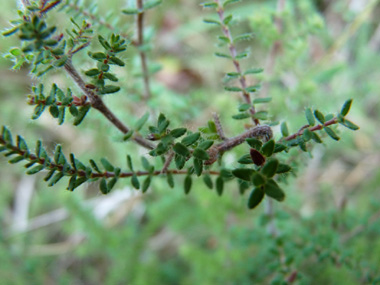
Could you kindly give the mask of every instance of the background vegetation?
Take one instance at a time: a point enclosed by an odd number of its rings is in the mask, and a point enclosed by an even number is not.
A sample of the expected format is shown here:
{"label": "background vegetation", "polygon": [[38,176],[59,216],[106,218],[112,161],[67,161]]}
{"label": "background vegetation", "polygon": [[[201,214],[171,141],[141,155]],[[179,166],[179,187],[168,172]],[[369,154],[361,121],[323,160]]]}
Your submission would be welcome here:
{"label": "background vegetation", "polygon": [[[309,153],[293,150],[300,161],[295,168],[298,176],[289,179],[284,187],[288,198],[282,203],[274,203],[275,212],[269,216],[263,204],[252,212],[246,208],[247,195],[239,196],[236,184],[227,184],[222,198],[207,188],[199,178],[189,196],[183,195],[182,186],[170,190],[164,180],[156,179],[150,190],[144,195],[122,182],[107,196],[100,195],[97,185],[85,185],[72,193],[65,190],[64,183],[49,189],[40,177],[26,176],[21,168],[9,166],[5,158],[0,157],[0,277],[4,284],[73,284],[279,284],[286,282],[300,284],[380,284],[380,140],[378,123],[380,119],[379,91],[380,87],[380,7],[376,1],[355,0],[323,1],[287,1],[286,8],[280,15],[284,23],[284,32],[278,33],[273,22],[277,1],[245,0],[229,8],[241,24],[233,27],[233,32],[254,32],[254,39],[239,44],[239,49],[250,48],[252,53],[244,65],[267,68],[256,80],[264,82],[262,92],[273,98],[267,109],[274,120],[286,120],[293,132],[304,123],[304,106],[317,107],[327,113],[336,112],[347,98],[355,98],[350,118],[362,128],[355,133],[340,127],[341,142],[329,141],[317,146]],[[170,116],[173,125],[186,123],[186,127],[195,130],[211,118],[213,112],[219,113],[227,135],[234,135],[237,129],[244,130],[239,121],[231,121],[231,116],[236,114],[239,98],[223,90],[223,73],[232,69],[231,62],[213,56],[220,28],[203,23],[203,19],[214,16],[212,11],[202,9],[198,1],[165,0],[161,6],[147,13],[147,36],[152,43],[148,55],[151,68],[159,70],[152,79],[152,98],[147,101],[141,98],[143,87],[138,72],[140,62],[133,47],[124,54],[128,68],[119,71],[125,93],[107,97],[106,102],[125,121],[134,122],[152,107],[152,119],[161,111]],[[42,139],[51,151],[59,141],[67,153],[74,152],[84,161],[91,157],[105,157],[125,166],[125,155],[139,149],[130,143],[122,143],[120,135],[96,112],[92,111],[79,129],[67,124],[60,126],[46,113],[39,121],[31,121],[32,107],[24,103],[34,79],[27,76],[27,67],[17,72],[10,71],[10,61],[0,59],[0,122],[29,139]],[[134,34],[134,17],[119,14],[129,1],[98,1],[99,8],[92,12],[127,34]],[[0,26],[5,28],[16,13],[16,2],[5,1],[0,12]],[[57,23],[69,26],[69,17],[83,20],[83,14],[72,6],[67,15],[55,10]],[[46,79],[46,83],[59,82],[63,85],[71,82],[59,73]],[[15,39],[1,39],[0,48],[3,53],[16,44]],[[245,151],[238,149],[236,153],[227,153],[227,160],[235,161]],[[83,70],[90,68],[88,60],[84,57],[77,59]],[[272,66],[273,48],[275,41],[281,42],[281,49],[277,51]],[[90,0],[80,5],[90,11]],[[97,32],[106,34],[110,31],[103,27]]]}

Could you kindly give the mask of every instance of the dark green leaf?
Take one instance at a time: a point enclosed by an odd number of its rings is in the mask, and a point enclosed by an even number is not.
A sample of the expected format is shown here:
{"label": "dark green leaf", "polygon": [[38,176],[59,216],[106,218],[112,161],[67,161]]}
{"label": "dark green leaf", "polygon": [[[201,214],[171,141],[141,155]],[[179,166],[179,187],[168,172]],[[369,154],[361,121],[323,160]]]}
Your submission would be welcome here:
{"label": "dark green leaf", "polygon": [[200,133],[198,132],[191,134],[183,138],[181,142],[186,146],[189,146],[195,143],[200,137]]}
{"label": "dark green leaf", "polygon": [[171,172],[167,172],[167,182],[169,186],[169,187],[174,188],[174,181],[173,176]]}
{"label": "dark green leaf", "polygon": [[137,15],[139,13],[138,9],[124,9],[123,8],[122,13],[129,15]]}
{"label": "dark green leaf", "polygon": [[285,137],[289,136],[289,132],[288,129],[286,121],[285,123],[284,121],[281,125],[281,132],[283,137]]}
{"label": "dark green leaf", "polygon": [[110,57],[109,59],[109,63],[111,64],[115,64],[119,66],[124,66],[125,64],[120,58],[116,57]]}
{"label": "dark green leaf", "polygon": [[302,136],[305,142],[310,141],[308,140],[312,139],[312,131],[311,131],[307,128],[305,129],[304,130]]}
{"label": "dark green leaf", "polygon": [[209,149],[213,144],[215,142],[212,140],[206,140],[202,142],[198,145],[198,148],[205,150]]}
{"label": "dark green leaf", "polygon": [[38,165],[30,169],[25,173],[29,175],[35,174],[42,170],[43,168],[44,170],[44,165]]}
{"label": "dark green leaf", "polygon": [[252,164],[253,162],[251,157],[250,154],[245,154],[247,155],[243,155],[238,161],[238,163],[243,164]]}
{"label": "dark green leaf", "polygon": [[263,144],[261,141],[255,138],[247,138],[246,141],[251,147],[257,150],[260,150]]}
{"label": "dark green leaf", "polygon": [[111,85],[106,85],[101,91],[102,94],[109,94],[118,92],[120,89],[120,87],[119,86]]}
{"label": "dark green leaf", "polygon": [[314,132],[312,132],[312,139],[316,142],[318,143],[322,143],[322,141],[320,137]]}
{"label": "dark green leaf", "polygon": [[255,186],[260,186],[266,183],[266,179],[261,173],[257,172],[256,174],[255,172],[252,178],[252,181]]}
{"label": "dark green leaf", "polygon": [[315,124],[315,119],[312,112],[311,108],[307,108],[305,111],[305,115],[309,125],[312,126],[316,125]]}
{"label": "dark green leaf", "polygon": [[58,173],[56,173],[49,181],[48,187],[49,185],[49,187],[53,186],[57,183],[64,177],[64,173],[60,172]]}
{"label": "dark green leaf", "polygon": [[131,180],[132,185],[135,189],[139,189],[140,188],[140,184],[138,178],[136,174],[133,174]]}
{"label": "dark green leaf", "polygon": [[264,190],[266,195],[278,201],[283,201],[285,198],[285,193],[273,179],[270,179],[266,184]]}
{"label": "dark green leaf", "polygon": [[178,138],[182,136],[186,133],[187,129],[185,128],[177,128],[172,130],[171,129],[170,135],[175,138]]}
{"label": "dark green leaf", "polygon": [[233,92],[240,92],[244,90],[239,87],[233,86],[227,86],[224,88],[226,91]]}
{"label": "dark green leaf", "polygon": [[114,170],[114,166],[105,158],[101,158],[101,160],[100,160],[105,170],[108,171],[112,172]]}
{"label": "dark green leaf", "polygon": [[132,160],[130,155],[127,155],[127,165],[131,172],[132,171],[133,172],[134,171],[133,168]]}
{"label": "dark green leaf", "polygon": [[184,144],[180,143],[176,143],[173,147],[173,150],[178,154],[182,156],[187,157],[190,153],[190,152],[186,146]]}
{"label": "dark green leaf", "polygon": [[224,186],[224,182],[222,177],[220,175],[216,180],[216,190],[219,196],[221,196],[223,194]]}
{"label": "dark green leaf", "polygon": [[208,160],[209,158],[209,157],[208,153],[204,150],[200,148],[196,148],[195,150],[194,148],[193,155],[194,157],[199,159],[202,160]]}
{"label": "dark green leaf", "polygon": [[253,100],[253,104],[256,104],[267,103],[273,100],[272,99],[271,97],[266,97],[264,98],[257,98]]}
{"label": "dark green leaf", "polygon": [[251,107],[251,105],[246,103],[245,104],[241,104],[238,109],[240,113],[241,112],[244,112],[250,109]]}
{"label": "dark green leaf", "polygon": [[262,154],[267,157],[269,157],[273,154],[275,145],[274,139],[270,140],[263,145],[261,151],[262,149]]}
{"label": "dark green leaf", "polygon": [[278,166],[276,173],[280,174],[281,173],[287,173],[287,172],[291,171],[292,168],[289,165],[280,163]]}
{"label": "dark green leaf", "polygon": [[287,149],[286,145],[282,144],[275,143],[274,153],[282,152],[283,151]]}
{"label": "dark green leaf", "polygon": [[99,185],[100,189],[100,190],[103,194],[107,194],[109,193],[111,189],[108,189],[106,179],[104,178],[102,178]]}
{"label": "dark green leaf", "polygon": [[326,126],[323,128],[328,135],[333,139],[337,141],[340,140],[340,137],[336,135],[336,133],[329,127]]}
{"label": "dark green leaf", "polygon": [[315,110],[314,113],[315,118],[321,123],[324,124],[325,122],[325,118],[323,114],[318,110]]}
{"label": "dark green leaf", "polygon": [[237,168],[233,170],[232,169],[232,174],[236,177],[246,181],[251,181],[252,177],[252,176],[256,171],[252,169],[244,168]]}
{"label": "dark green leaf", "polygon": [[209,189],[213,189],[213,183],[211,178],[210,175],[207,174],[203,176],[203,180],[206,185]]}
{"label": "dark green leaf", "polygon": [[196,175],[199,176],[202,174],[203,168],[203,161],[199,159],[194,158],[193,161],[194,170]]}
{"label": "dark green leaf", "polygon": [[212,24],[221,25],[221,23],[219,21],[211,19],[205,19],[203,20],[205,23]]}
{"label": "dark green leaf", "polygon": [[79,108],[78,115],[76,116],[73,124],[76,126],[80,124],[83,120],[87,114],[91,107],[89,103],[88,105],[85,105]]}
{"label": "dark green leaf", "polygon": [[232,118],[236,120],[240,120],[245,119],[250,117],[250,114],[246,113],[238,113],[240,114],[233,115]]}
{"label": "dark green leaf", "polygon": [[[244,72],[244,75],[250,74],[254,74],[261,73],[265,70],[261,68],[252,68],[254,69],[250,69]],[[257,100],[256,98],[255,100]]]}
{"label": "dark green leaf", "polygon": [[152,178],[150,177],[152,176],[147,176],[149,177],[146,177],[143,183],[142,188],[142,193],[145,193],[148,189],[151,183]]}
{"label": "dark green leaf", "polygon": [[257,187],[253,189],[250,195],[248,202],[248,207],[249,209],[253,209],[254,208],[260,204],[264,197],[264,193],[262,189],[259,187]]}
{"label": "dark green leaf", "polygon": [[184,180],[184,190],[185,194],[188,194],[190,192],[192,184],[192,179],[190,175],[187,175]]}
{"label": "dark green leaf", "polygon": [[95,68],[93,69],[92,69],[85,71],[85,75],[90,76],[96,76],[100,74],[101,72],[101,71]]}
{"label": "dark green leaf", "polygon": [[351,106],[353,99],[350,99],[346,101],[343,105],[340,113],[343,117],[347,115],[348,114],[351,107]]}
{"label": "dark green leaf", "polygon": [[344,121],[339,124],[341,124],[346,127],[352,130],[354,130],[354,131],[359,129],[359,126],[356,125],[350,121],[346,119],[344,119]]}
{"label": "dark green leaf", "polygon": [[179,170],[183,168],[186,162],[186,158],[180,155],[176,154],[175,157],[175,163],[178,170],[179,168]]}
{"label": "dark green leaf", "polygon": [[275,175],[279,165],[279,161],[277,159],[273,158],[269,160],[268,160],[263,167],[261,171],[266,177],[270,178],[274,176]]}

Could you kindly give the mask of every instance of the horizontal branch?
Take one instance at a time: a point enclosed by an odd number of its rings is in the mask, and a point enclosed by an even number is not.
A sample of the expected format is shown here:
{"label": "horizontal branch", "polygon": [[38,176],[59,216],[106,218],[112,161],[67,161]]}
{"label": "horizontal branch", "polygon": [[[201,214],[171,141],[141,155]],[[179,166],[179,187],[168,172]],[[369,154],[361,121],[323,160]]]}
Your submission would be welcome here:
{"label": "horizontal branch", "polygon": [[[308,129],[311,131],[315,131],[323,129],[323,127],[339,123],[338,122],[338,120],[335,116],[334,118],[326,122],[322,125],[322,124],[317,125],[310,128]],[[304,125],[298,132],[281,139],[282,140],[289,141],[298,137],[302,135],[305,129],[309,127],[309,125]]]}

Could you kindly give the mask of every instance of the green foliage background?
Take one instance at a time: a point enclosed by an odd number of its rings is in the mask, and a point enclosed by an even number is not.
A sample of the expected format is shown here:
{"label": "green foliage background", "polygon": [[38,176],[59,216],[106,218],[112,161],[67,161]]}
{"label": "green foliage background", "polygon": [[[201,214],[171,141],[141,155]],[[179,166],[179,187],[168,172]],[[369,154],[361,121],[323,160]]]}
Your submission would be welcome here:
{"label": "green foliage background", "polygon": [[[41,178],[27,177],[19,167],[9,166],[5,158],[0,157],[0,279],[10,284],[282,284],[292,273],[297,272],[296,284],[380,284],[380,139],[379,135],[380,45],[379,4],[375,1],[288,1],[287,8],[281,16],[284,20],[285,32],[279,35],[272,24],[276,1],[243,1],[229,9],[240,22],[232,32],[254,32],[253,40],[239,44],[239,49],[251,48],[251,56],[245,61],[246,67],[264,67],[272,44],[278,39],[284,44],[271,75],[263,74],[259,80],[269,84],[268,94],[274,99],[268,108],[273,120],[286,120],[293,133],[304,124],[304,106],[316,107],[326,113],[337,112],[346,98],[355,98],[350,118],[362,128],[355,133],[340,127],[341,142],[327,141],[306,154],[292,149],[299,162],[296,168],[298,176],[289,179],[285,187],[287,198],[283,203],[275,203],[275,216],[267,217],[264,205],[252,211],[246,208],[247,194],[240,196],[236,184],[227,184],[224,195],[220,197],[206,187],[200,179],[187,197],[183,194],[181,178],[176,179],[178,187],[170,189],[164,180],[156,179],[148,193],[143,195],[120,182],[110,195],[100,196],[97,185],[85,185],[72,193],[65,190],[64,183],[48,189]],[[202,10],[198,1],[165,0],[160,7],[149,12],[147,33],[151,40],[150,62],[161,67],[152,82],[153,98],[145,103],[140,98],[142,87],[140,75],[132,72],[138,70],[139,59],[132,48],[124,55],[128,66],[119,72],[123,79],[123,92],[106,98],[106,103],[125,121],[132,124],[152,106],[152,120],[161,110],[171,119],[173,127],[184,123],[188,128],[195,130],[211,118],[212,112],[218,112],[227,135],[232,136],[244,129],[240,122],[231,120],[240,99],[223,90],[223,72],[233,71],[230,61],[214,57],[219,28],[204,24],[201,19],[214,15],[209,10]],[[106,157],[117,165],[125,165],[125,154],[142,151],[130,143],[120,143],[121,136],[97,113],[93,110],[79,129],[67,124],[60,126],[46,114],[38,121],[31,121],[32,107],[24,103],[33,79],[27,76],[27,68],[12,73],[8,60],[0,59],[0,122],[31,141],[41,138],[51,151],[57,142],[61,142],[66,153],[73,152],[82,160],[94,157]],[[99,15],[112,19],[120,18],[117,26],[127,33],[134,31],[133,18],[118,14],[128,1],[99,1]],[[0,26],[5,28],[16,12],[16,3],[5,1],[0,12]],[[44,80],[72,87],[68,78],[57,73]],[[240,146],[235,153],[227,153],[226,160],[234,162],[245,150]],[[0,48],[4,53],[17,42],[2,38]],[[68,25],[69,16],[57,12],[57,23]],[[87,57],[78,58],[76,64],[89,68]],[[274,224],[279,234],[275,239],[270,235],[268,228]],[[99,33],[108,34],[107,29],[100,29]]]}

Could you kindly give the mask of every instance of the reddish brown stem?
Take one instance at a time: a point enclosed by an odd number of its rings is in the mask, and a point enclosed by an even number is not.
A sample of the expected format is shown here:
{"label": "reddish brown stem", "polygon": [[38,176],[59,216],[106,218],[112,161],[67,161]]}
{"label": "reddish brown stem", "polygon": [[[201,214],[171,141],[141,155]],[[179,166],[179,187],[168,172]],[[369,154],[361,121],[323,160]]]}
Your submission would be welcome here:
{"label": "reddish brown stem", "polygon": [[[338,120],[335,116],[334,118],[326,122],[322,125],[322,124],[317,125],[308,129],[311,131],[315,131],[320,130],[325,126],[333,125],[334,124],[338,123]],[[281,139],[287,141],[294,139],[297,138],[297,137],[302,135],[304,131],[307,127],[303,128],[301,128],[301,130],[294,134],[288,136],[284,138]]]}

